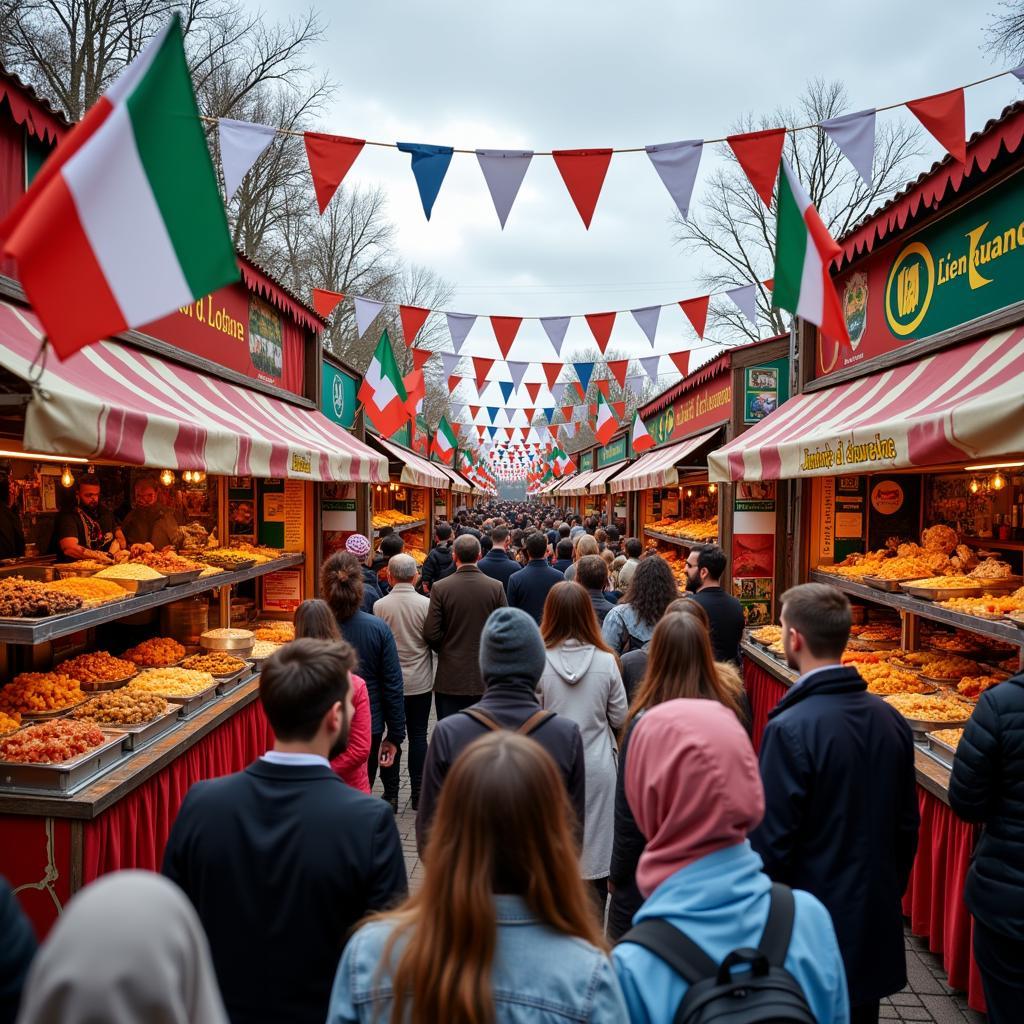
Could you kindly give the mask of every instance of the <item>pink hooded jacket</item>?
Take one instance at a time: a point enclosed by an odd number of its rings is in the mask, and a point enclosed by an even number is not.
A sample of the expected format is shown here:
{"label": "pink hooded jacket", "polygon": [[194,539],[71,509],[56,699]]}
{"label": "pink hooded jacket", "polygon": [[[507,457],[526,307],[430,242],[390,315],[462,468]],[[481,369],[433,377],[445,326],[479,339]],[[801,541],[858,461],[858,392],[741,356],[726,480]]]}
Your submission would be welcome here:
{"label": "pink hooded jacket", "polygon": [[743,842],[762,819],[765,807],[758,762],[750,741],[733,712],[716,701],[700,699],[677,699],[660,704],[645,712],[635,726],[629,742],[625,786],[627,800],[647,844],[637,867],[637,885],[646,898],[665,880],[681,868],[713,852]]}

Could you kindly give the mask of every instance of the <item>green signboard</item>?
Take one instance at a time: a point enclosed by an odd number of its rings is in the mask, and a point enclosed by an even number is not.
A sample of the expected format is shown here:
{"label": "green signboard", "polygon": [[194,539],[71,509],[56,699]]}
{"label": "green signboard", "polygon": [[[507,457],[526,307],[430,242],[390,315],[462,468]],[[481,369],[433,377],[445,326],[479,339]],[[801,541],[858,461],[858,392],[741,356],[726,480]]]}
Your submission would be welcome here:
{"label": "green signboard", "polygon": [[349,431],[354,426],[357,403],[357,383],[354,377],[325,361],[322,366],[321,411],[330,419]]}
{"label": "green signboard", "polygon": [[410,423],[407,421],[401,428],[392,435],[389,439],[394,441],[407,447],[411,447],[410,442]]}
{"label": "green signboard", "polygon": [[580,453],[576,458],[578,468],[577,472],[581,474],[584,472],[590,472],[593,468],[593,451],[584,453]]}
{"label": "green signboard", "polygon": [[607,445],[597,450],[597,467],[602,468],[623,460],[627,457],[627,436],[623,435],[614,439]]}
{"label": "green signboard", "polygon": [[788,357],[783,357],[772,362],[744,368],[744,423],[749,424],[758,422],[776,409],[788,399],[789,382]]}

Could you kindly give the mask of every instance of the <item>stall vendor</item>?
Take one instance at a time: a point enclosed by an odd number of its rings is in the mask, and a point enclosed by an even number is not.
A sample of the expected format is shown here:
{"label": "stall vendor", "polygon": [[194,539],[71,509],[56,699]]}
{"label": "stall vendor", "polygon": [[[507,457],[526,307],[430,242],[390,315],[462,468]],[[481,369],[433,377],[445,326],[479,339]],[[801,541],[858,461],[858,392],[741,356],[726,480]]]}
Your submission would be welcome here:
{"label": "stall vendor", "polygon": [[100,508],[100,483],[95,477],[88,475],[78,480],[75,490],[76,505],[70,510],[61,513],[57,518],[55,530],[61,557],[66,561],[89,560],[108,562],[114,554],[126,546],[124,535],[110,511]]}
{"label": "stall vendor", "polygon": [[123,521],[124,536],[130,546],[150,544],[156,550],[177,547],[181,540],[181,529],[172,511],[159,501],[159,485],[155,478],[147,476],[137,479],[134,488],[135,504]]}

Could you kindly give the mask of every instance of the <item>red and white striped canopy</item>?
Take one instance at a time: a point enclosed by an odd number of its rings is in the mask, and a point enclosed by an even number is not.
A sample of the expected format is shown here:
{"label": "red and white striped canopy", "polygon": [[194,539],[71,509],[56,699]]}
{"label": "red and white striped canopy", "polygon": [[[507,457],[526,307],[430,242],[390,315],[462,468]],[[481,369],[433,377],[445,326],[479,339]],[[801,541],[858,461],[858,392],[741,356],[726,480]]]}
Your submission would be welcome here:
{"label": "red and white striped canopy", "polygon": [[593,470],[578,474],[573,477],[567,482],[558,488],[557,493],[563,496],[581,496],[586,495],[591,484],[595,482],[598,472]]}
{"label": "red and white striped canopy", "polygon": [[606,488],[609,478],[624,468],[625,463],[617,463],[617,464],[599,469],[594,472],[593,478],[588,485],[589,493],[595,496],[604,496],[606,493]]}
{"label": "red and white striped canopy", "polygon": [[836,475],[941,465],[1024,453],[1024,327],[1017,327],[863,378],[794,397],[754,427],[708,457],[711,480],[753,481]]}
{"label": "red and white striped canopy", "polygon": [[714,430],[665,447],[646,453],[624,472],[614,478],[611,482],[611,492],[617,493],[655,488],[677,486],[680,477],[675,466],[710,440],[717,431]]}
{"label": "red and white striped canopy", "polygon": [[441,463],[432,464],[435,468],[440,469],[443,474],[450,479],[451,489],[454,493],[470,494],[472,490],[470,484],[465,480],[453,468]]}
{"label": "red and white striped canopy", "polygon": [[400,475],[401,482],[411,486],[446,490],[450,489],[452,482],[440,464],[433,464],[418,454],[396,443],[372,434],[371,439],[403,466]]}
{"label": "red and white striped canopy", "polygon": [[[283,477],[340,482],[387,482],[387,460],[320,413],[203,374],[117,342],[98,341],[60,362],[51,353],[41,378],[26,409],[24,443],[27,450],[157,468],[190,469],[231,476]],[[30,379],[43,335],[40,323],[28,308],[0,301],[0,365],[23,379]]]}

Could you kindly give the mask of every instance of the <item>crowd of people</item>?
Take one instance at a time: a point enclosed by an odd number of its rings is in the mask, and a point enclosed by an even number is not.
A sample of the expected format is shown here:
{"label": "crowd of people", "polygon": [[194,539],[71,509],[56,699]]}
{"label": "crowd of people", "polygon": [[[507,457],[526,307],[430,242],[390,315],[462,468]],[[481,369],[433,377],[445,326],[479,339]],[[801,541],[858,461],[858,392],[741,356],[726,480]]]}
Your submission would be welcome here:
{"label": "crowd of people", "polygon": [[[919,823],[911,729],[840,659],[850,633],[851,608],[839,590],[812,583],[780,596],[783,647],[799,678],[769,717],[757,756],[751,742],[751,713],[740,675],[741,606],[722,586],[727,556],[714,544],[690,552],[682,595],[665,560],[608,524],[529,503],[492,503],[439,524],[423,567],[403,552],[400,534],[383,537],[377,550],[359,533],[321,566],[319,598],[303,602],[294,616],[296,637],[265,662],[258,687],[274,747],[239,774],[194,784],[181,805],[164,854],[162,876],[127,870],[105,877],[76,895],[38,953],[10,893],[0,892],[0,1018],[27,1022],[310,1022],[334,1024],[731,1021],[876,1022],[881,1000],[907,983],[901,901],[916,850]],[[1014,1020],[1024,972],[1024,679],[984,693],[955,764],[949,800],[958,814],[987,826],[967,883],[977,952],[993,1022]],[[404,745],[422,869],[411,894],[396,819]],[[379,770],[384,799],[369,794]]]}

